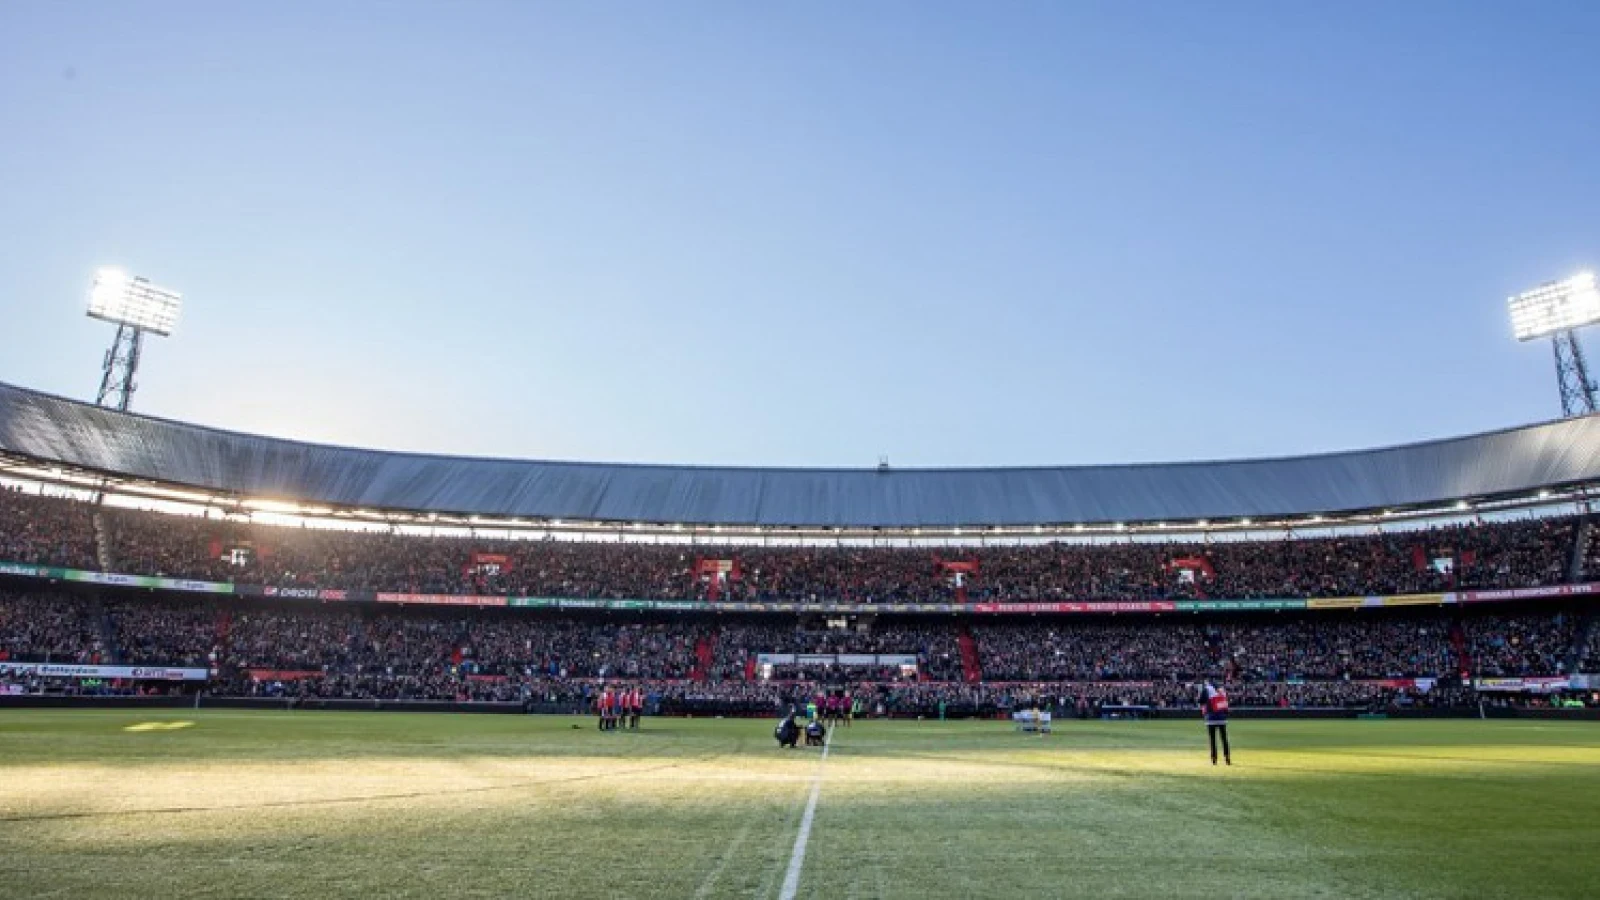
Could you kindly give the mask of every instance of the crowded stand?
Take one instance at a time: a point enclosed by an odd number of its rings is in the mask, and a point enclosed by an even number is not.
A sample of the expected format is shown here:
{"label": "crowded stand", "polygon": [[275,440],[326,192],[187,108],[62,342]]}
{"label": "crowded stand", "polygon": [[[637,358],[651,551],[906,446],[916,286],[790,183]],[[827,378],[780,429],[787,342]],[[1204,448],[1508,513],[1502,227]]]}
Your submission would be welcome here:
{"label": "crowded stand", "polygon": [[1472,667],[1477,674],[1492,677],[1534,676],[1565,673],[1577,634],[1574,616],[1558,614],[1544,617],[1487,615],[1473,617],[1464,628],[1467,651]]}
{"label": "crowded stand", "polygon": [[[750,662],[760,654],[900,654],[917,656],[919,669],[928,678],[939,681],[960,680],[961,660],[956,627],[951,625],[917,625],[895,624],[870,631],[808,628],[802,622],[782,625],[737,623],[723,626],[716,640],[712,674],[721,678],[741,678],[746,676]],[[901,677],[897,671],[884,671],[892,680]],[[799,674],[799,667],[788,667],[788,674]]]}
{"label": "crowded stand", "polygon": [[453,670],[472,676],[541,675],[558,678],[688,678],[699,629],[670,623],[599,625],[504,614],[498,616],[422,609],[390,610],[366,615],[340,608],[312,607],[290,613],[276,609],[247,609],[226,617],[230,655],[241,668],[324,672],[350,676]]}
{"label": "crowded stand", "polygon": [[115,635],[116,657],[120,662],[131,665],[212,666],[218,661],[219,638],[216,613],[210,604],[199,604],[178,599],[140,597],[119,599],[105,603],[104,609]]}
{"label": "crowded stand", "polygon": [[[1460,675],[1545,676],[1562,673],[1585,620],[1569,609],[1486,614],[1455,611],[1232,616],[1212,620],[1166,617],[988,621],[970,627],[957,621],[879,618],[844,630],[801,619],[616,619],[517,611],[145,595],[0,592],[0,661],[199,666],[213,672],[212,693],[311,699],[485,700],[582,705],[601,683],[621,681],[647,686],[661,711],[767,711],[813,685],[851,685],[888,715],[944,708],[969,711],[1005,708],[1041,695],[1060,707],[1123,705],[1163,708],[1182,705],[1198,679],[1224,677],[1240,703],[1274,706],[1364,705],[1376,701],[1437,702],[1407,686],[1418,680],[1454,682]],[[915,667],[803,665],[756,670],[761,654],[914,656]],[[980,671],[969,672],[959,645],[970,638]]]}
{"label": "crowded stand", "polygon": [[[1142,542],[931,548],[836,546],[755,547],[556,540],[511,540],[256,525],[226,520],[106,508],[100,512],[107,553],[97,553],[94,509],[85,502],[0,490],[0,557],[9,562],[96,568],[96,558],[109,558],[120,571],[134,574],[276,586],[411,593],[508,595],[601,599],[707,599],[732,601],[971,602],[1225,598],[1307,598],[1436,592],[1464,588],[1518,588],[1564,583],[1572,562],[1576,518],[1518,520],[1377,534],[1195,544]],[[706,562],[718,563],[716,574],[707,574]]]}
{"label": "crowded stand", "polygon": [[85,569],[97,569],[95,549],[96,544],[92,507],[80,501],[39,495],[0,485],[0,561],[18,562]]}
{"label": "crowded stand", "polygon": [[556,678],[682,679],[689,676],[694,665],[696,641],[705,634],[705,627],[674,623],[624,624],[602,627],[580,622],[543,621],[506,617],[478,621],[467,633],[469,658],[475,669],[485,674],[540,673]]}
{"label": "crowded stand", "polygon": [[218,611],[220,627],[226,630],[226,642],[231,660],[241,668],[293,671],[349,671],[359,666],[364,653],[359,637],[359,616],[356,610],[324,606],[309,606],[300,609],[244,608],[223,618]]}
{"label": "crowded stand", "polygon": [[1297,678],[1328,679],[1376,679],[1434,675],[1454,669],[1447,622],[1438,616],[1337,621],[1327,616],[1290,622],[1218,624],[1184,624],[1091,626],[1072,624],[984,625],[972,629],[981,649],[985,677],[1011,681],[1087,681],[1162,678],[1198,679],[1219,671],[1244,680],[1275,681]]}
{"label": "crowded stand", "polygon": [[[358,602],[326,604],[263,599],[15,590],[0,594],[0,661],[202,667],[213,674],[208,691],[295,699],[472,700],[581,705],[608,679],[648,686],[657,710],[767,711],[816,685],[858,685],[874,711],[994,710],[1044,695],[1060,707],[1165,706],[1187,702],[1190,683],[1207,677],[1226,677],[1244,703],[1301,706],[1431,703],[1446,695],[1403,686],[1415,680],[1564,675],[1575,661],[1600,667],[1600,646],[1576,647],[1593,630],[1581,606],[1493,615],[1458,610],[1132,619],[1084,617],[941,619],[865,617],[844,627],[805,617],[634,618],[623,621],[522,610]],[[730,546],[469,538],[295,528],[95,507],[82,501],[0,489],[0,561],[258,585],[393,593],[721,601],[951,602],[1339,597],[1561,585],[1591,549],[1577,518],[1528,519],[1368,535],[1207,543],[1036,544],[982,547]]]}
{"label": "crowded stand", "polygon": [[50,593],[21,593],[0,591],[0,661],[85,664],[99,664],[107,657],[97,614],[92,604],[76,598]]}

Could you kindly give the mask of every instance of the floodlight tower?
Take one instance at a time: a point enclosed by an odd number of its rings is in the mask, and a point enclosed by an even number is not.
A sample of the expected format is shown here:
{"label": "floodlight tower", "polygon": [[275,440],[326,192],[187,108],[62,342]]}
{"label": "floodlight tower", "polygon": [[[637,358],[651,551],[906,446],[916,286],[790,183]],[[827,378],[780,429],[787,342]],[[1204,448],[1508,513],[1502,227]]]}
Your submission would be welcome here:
{"label": "floodlight tower", "polygon": [[155,285],[141,277],[129,277],[122,269],[101,268],[96,274],[90,296],[88,316],[118,325],[115,338],[103,361],[101,381],[96,400],[97,405],[127,410],[137,386],[135,378],[146,332],[159,336],[169,336],[178,318],[181,302],[179,293]]}
{"label": "floodlight tower", "polygon": [[1588,371],[1586,361],[1577,337],[1577,329],[1600,321],[1600,287],[1593,272],[1584,272],[1562,281],[1552,282],[1510,298],[1508,302],[1514,333],[1519,342],[1547,336],[1551,338],[1563,415],[1567,417],[1594,413],[1600,410],[1596,397],[1597,388]]}

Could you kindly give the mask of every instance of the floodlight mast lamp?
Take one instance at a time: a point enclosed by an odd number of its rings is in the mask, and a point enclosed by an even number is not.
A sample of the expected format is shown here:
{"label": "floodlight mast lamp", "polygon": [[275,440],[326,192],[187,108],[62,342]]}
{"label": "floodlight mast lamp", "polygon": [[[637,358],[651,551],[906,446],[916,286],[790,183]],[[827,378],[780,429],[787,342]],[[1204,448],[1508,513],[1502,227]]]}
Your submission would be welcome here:
{"label": "floodlight mast lamp", "polygon": [[169,335],[176,323],[181,304],[181,296],[176,292],[159,287],[140,277],[130,277],[119,269],[103,268],[97,272],[90,296],[88,316],[118,325],[113,344],[104,357],[100,384],[96,399],[96,405],[127,411],[137,387],[136,375],[142,352],[143,339],[146,332],[161,336]]}
{"label": "floodlight mast lamp", "polygon": [[1569,417],[1594,413],[1600,410],[1597,400],[1597,388],[1588,371],[1586,360],[1577,336],[1577,329],[1600,321],[1600,287],[1593,273],[1585,272],[1562,281],[1549,283],[1509,299],[1509,306],[1514,332],[1520,342],[1548,336],[1551,340],[1563,415]]}

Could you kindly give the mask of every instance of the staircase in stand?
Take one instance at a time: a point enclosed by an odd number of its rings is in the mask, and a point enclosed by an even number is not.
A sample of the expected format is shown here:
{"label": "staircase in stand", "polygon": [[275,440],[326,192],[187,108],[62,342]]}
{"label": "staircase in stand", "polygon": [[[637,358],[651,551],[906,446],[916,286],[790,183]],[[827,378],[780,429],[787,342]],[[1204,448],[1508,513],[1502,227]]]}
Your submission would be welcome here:
{"label": "staircase in stand", "polygon": [[982,681],[982,673],[977,641],[972,635],[969,627],[963,626],[958,636],[958,641],[963,668],[964,678],[969,683],[976,683]]}
{"label": "staircase in stand", "polygon": [[714,628],[697,639],[695,647],[695,661],[690,674],[693,681],[702,682],[707,679],[714,666],[717,630]]}
{"label": "staircase in stand", "polygon": [[117,639],[117,629],[113,616],[97,593],[90,597],[88,605],[88,613],[95,623],[100,636],[100,646],[98,657],[94,662],[101,663],[122,664],[125,660]]}
{"label": "staircase in stand", "polygon": [[1575,630],[1574,640],[1564,659],[1562,672],[1571,674],[1581,672],[1587,651],[1596,629],[1600,627],[1600,616],[1589,614],[1581,620]]}
{"label": "staircase in stand", "polygon": [[223,663],[231,658],[231,631],[232,619],[231,614],[227,609],[223,609],[218,612],[218,617],[214,625],[215,633],[215,642],[213,650],[212,667],[220,670]]}
{"label": "staircase in stand", "polygon": [[116,571],[115,561],[112,549],[113,544],[110,524],[101,508],[95,508],[92,517],[92,521],[95,544],[96,559],[101,571],[108,572]]}
{"label": "staircase in stand", "polygon": [[1568,565],[1567,578],[1568,583],[1579,583],[1584,581],[1586,574],[1585,570],[1591,533],[1591,520],[1586,517],[1579,521],[1575,535],[1575,539]]}
{"label": "staircase in stand", "polygon": [[1472,670],[1472,660],[1464,624],[1459,621],[1452,625],[1449,637],[1456,660],[1457,672],[1465,677],[1470,677]]}

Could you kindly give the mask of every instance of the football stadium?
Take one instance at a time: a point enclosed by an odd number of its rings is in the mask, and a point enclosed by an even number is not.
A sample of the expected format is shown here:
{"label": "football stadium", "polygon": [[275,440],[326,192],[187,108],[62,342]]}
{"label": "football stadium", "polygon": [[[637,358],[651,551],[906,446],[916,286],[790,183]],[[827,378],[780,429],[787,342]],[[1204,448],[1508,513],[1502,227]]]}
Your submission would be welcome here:
{"label": "football stadium", "polygon": [[[1600,890],[1600,395],[1580,335],[1600,319],[1588,161],[1487,138],[1474,116],[1525,134],[1557,115],[1531,98],[1592,99],[1594,9],[1551,6],[1527,22],[1451,7],[1337,20],[1306,9],[1138,17],[1087,7],[749,14],[707,5],[701,25],[638,6],[621,18],[555,8],[352,4],[313,19],[301,11],[18,5],[0,9],[0,70],[24,143],[0,150],[0,169],[25,172],[0,269],[9,297],[44,288],[71,303],[6,302],[0,342],[0,897],[33,898],[1589,898]],[[1333,264],[1393,283],[1373,305],[1297,271]],[[1585,216],[1533,213],[1511,195],[1565,192]],[[1494,46],[1522,69],[1493,89],[1479,79]],[[1114,182],[1105,197],[1081,185],[1062,215],[1046,181]],[[1095,259],[1016,250],[1032,240],[1093,245]],[[843,291],[839,300],[780,296],[785,280]],[[570,455],[574,431],[601,434],[603,452]],[[1039,448],[1088,463],[1013,464]],[[679,446],[737,462],[672,462]],[[917,465],[860,449],[881,438]],[[1284,184],[1327,183],[1318,203]],[[619,283],[645,299],[608,306]]]}
{"label": "football stadium", "polygon": [[[1600,416],[1581,416],[1501,432],[1356,453],[1219,463],[1044,469],[822,470],[655,467],[454,458],[319,446],[221,431],[0,386],[0,539],[5,868],[19,895],[251,895],[914,896],[962,891],[1076,895],[1585,896],[1600,873],[1579,836],[1592,833],[1600,778],[1599,538],[1583,497],[1600,479]],[[1223,686],[1237,724],[1220,766],[1206,751],[1197,689]],[[826,728],[819,746],[778,747],[772,727],[792,711]]]}

